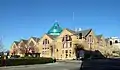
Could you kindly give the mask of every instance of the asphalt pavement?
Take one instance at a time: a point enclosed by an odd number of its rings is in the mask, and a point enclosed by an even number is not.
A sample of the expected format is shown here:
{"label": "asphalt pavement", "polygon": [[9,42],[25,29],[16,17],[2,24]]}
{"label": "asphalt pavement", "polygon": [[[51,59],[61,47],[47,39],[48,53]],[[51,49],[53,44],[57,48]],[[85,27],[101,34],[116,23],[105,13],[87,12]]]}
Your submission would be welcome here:
{"label": "asphalt pavement", "polygon": [[0,67],[0,70],[79,70],[81,65],[81,62],[79,61],[70,61],[66,62],[59,62],[46,64],[42,64],[30,65],[14,66]]}
{"label": "asphalt pavement", "polygon": [[55,63],[41,64],[29,65],[15,66],[0,67],[0,70],[120,70],[120,59],[94,59],[92,60],[84,60],[83,62],[79,61],[59,61]]}
{"label": "asphalt pavement", "polygon": [[95,59],[93,60],[86,60],[82,62],[81,66],[81,70],[120,70],[120,59]]}

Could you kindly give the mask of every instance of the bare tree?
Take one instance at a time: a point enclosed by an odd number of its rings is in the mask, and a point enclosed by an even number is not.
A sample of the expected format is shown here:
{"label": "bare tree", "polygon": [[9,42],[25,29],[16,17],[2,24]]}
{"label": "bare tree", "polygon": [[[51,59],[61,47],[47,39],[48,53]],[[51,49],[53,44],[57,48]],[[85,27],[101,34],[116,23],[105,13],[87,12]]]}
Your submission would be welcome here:
{"label": "bare tree", "polygon": [[4,46],[2,41],[2,37],[0,40],[0,52],[3,52],[4,50]]}

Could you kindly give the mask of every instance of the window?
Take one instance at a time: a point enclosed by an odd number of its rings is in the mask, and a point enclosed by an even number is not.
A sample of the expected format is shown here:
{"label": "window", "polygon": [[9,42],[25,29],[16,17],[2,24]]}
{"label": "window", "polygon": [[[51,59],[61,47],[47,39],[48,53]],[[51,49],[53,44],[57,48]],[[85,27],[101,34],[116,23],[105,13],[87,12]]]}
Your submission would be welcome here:
{"label": "window", "polygon": [[58,48],[57,51],[58,53]]}
{"label": "window", "polygon": [[70,55],[71,54],[71,50],[69,50]]}
{"label": "window", "polygon": [[42,54],[44,54],[44,51],[42,51]]}
{"label": "window", "polygon": [[65,48],[66,43],[63,42],[63,48]]}
{"label": "window", "polygon": [[64,54],[64,50],[62,50],[62,54]]}
{"label": "window", "polygon": [[45,44],[47,44],[47,39],[45,39]]}
{"label": "window", "polygon": [[115,39],[115,43],[118,43],[117,39],[116,41]]}
{"label": "window", "polygon": [[71,54],[69,54],[69,57],[71,57]]}
{"label": "window", "polygon": [[70,42],[70,47],[72,47],[72,42]]}
{"label": "window", "polygon": [[68,35],[65,35],[65,41],[67,41],[68,37]]}
{"label": "window", "polygon": [[69,37],[69,41],[72,41],[72,39],[70,35]]}
{"label": "window", "polygon": [[68,54],[67,53],[65,58],[67,58]]}
{"label": "window", "polygon": [[64,42],[64,36],[62,39],[62,42]]}
{"label": "window", "polygon": [[110,45],[112,45],[112,41],[110,41]]}
{"label": "window", "polygon": [[48,39],[48,43],[49,45],[49,41]]}
{"label": "window", "polygon": [[43,46],[44,44],[44,39],[43,41]]}
{"label": "window", "polygon": [[44,39],[46,40],[43,40],[43,45],[49,44],[49,40],[48,39]]}
{"label": "window", "polygon": [[68,42],[66,42],[65,45],[66,48],[68,48]]}
{"label": "window", "polygon": [[79,33],[79,39],[82,39],[82,33]]}
{"label": "window", "polygon": [[63,48],[67,47],[65,48],[72,47],[72,42],[69,42],[73,40],[72,39],[70,35],[64,35],[66,36],[62,38],[63,46]]}
{"label": "window", "polygon": [[66,53],[68,53],[68,50],[66,50]]}

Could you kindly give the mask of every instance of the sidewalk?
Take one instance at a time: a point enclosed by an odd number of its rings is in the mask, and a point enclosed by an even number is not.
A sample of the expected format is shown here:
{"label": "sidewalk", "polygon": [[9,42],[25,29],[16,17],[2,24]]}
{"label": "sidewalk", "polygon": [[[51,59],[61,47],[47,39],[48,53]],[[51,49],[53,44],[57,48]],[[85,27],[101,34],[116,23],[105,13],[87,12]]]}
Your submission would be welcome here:
{"label": "sidewalk", "polygon": [[57,60],[57,62],[83,62],[80,60]]}
{"label": "sidewalk", "polygon": [[39,66],[44,67],[50,65],[54,65],[59,63],[57,61],[56,63],[52,63],[42,64],[38,64],[28,65],[24,65],[12,66],[6,66],[0,67],[0,70],[3,68],[21,68],[30,67],[34,67]]}

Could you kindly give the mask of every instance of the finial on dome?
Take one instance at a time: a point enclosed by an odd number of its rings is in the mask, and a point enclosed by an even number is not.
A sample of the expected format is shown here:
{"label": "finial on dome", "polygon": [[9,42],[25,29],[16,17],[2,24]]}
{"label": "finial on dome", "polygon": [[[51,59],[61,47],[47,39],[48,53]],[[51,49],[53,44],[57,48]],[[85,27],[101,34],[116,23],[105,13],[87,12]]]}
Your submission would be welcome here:
{"label": "finial on dome", "polygon": [[55,20],[55,22],[58,22],[58,20]]}

